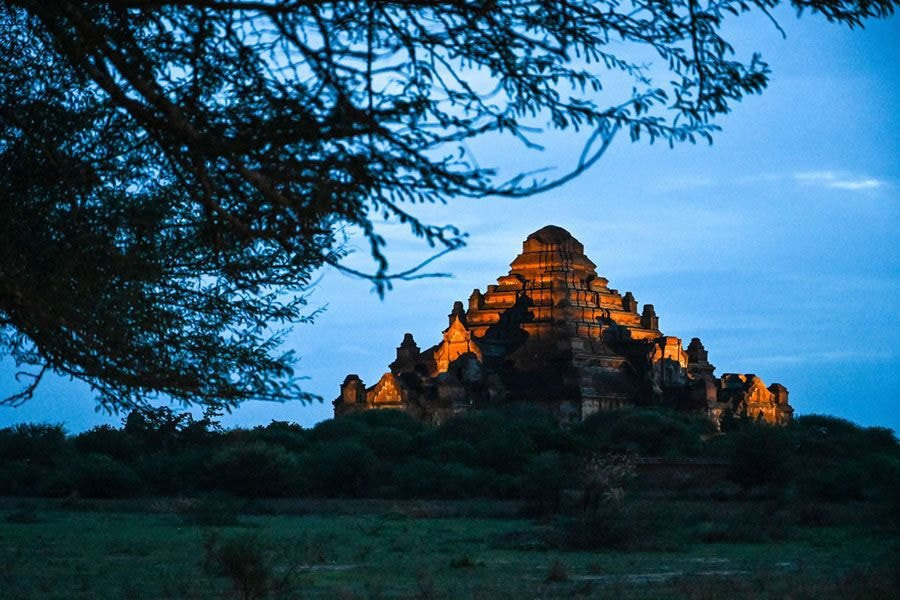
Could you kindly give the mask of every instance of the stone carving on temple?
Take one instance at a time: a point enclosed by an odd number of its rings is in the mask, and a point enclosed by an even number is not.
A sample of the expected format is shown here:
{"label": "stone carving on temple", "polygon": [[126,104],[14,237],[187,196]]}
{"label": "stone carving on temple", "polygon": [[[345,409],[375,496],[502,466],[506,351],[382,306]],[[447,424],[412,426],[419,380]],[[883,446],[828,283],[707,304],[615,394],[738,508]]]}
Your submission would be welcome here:
{"label": "stone carving on temple", "polygon": [[458,413],[510,402],[535,403],[553,412],[562,424],[577,422],[598,411],[624,407],[655,405],[704,413],[717,424],[728,414],[782,424],[792,421],[787,389],[779,383],[767,386],[754,374],[726,374],[717,379],[701,340],[693,338],[685,349],[680,338],[662,334],[654,304],[645,304],[638,313],[638,303],[631,291],[621,294],[596,273],[596,266],[584,253],[583,245],[562,227],[547,226],[529,235],[507,273],[483,291],[474,290],[468,300],[468,310],[461,301],[454,302],[439,343],[422,351],[410,333],[405,334],[387,373],[368,389],[356,374],[348,375],[334,404],[335,416],[368,409],[391,408],[403,410],[424,421],[437,424]]}

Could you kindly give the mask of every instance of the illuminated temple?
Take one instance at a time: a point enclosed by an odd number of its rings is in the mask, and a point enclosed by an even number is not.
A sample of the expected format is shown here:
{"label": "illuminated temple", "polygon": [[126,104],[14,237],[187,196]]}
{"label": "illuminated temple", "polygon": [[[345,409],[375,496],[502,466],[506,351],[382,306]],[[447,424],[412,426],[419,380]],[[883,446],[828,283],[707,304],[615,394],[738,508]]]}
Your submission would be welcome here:
{"label": "illuminated temple", "polygon": [[483,292],[474,289],[466,305],[455,301],[439,343],[422,350],[409,332],[405,334],[389,370],[374,385],[368,386],[354,373],[347,376],[334,403],[335,416],[362,410],[386,408],[403,410],[426,422],[438,424],[455,414],[508,402],[535,403],[553,412],[562,424],[577,422],[596,412],[630,406],[656,405],[705,413],[717,424],[727,415],[757,419],[772,423],[790,423],[793,413],[786,388],[778,383],[767,386],[754,374],[725,374],[717,378],[700,339],[694,337],[685,348],[681,339],[662,334],[653,304],[645,304],[641,309],[630,291],[623,295],[608,286],[608,280],[596,273],[596,265],[584,255],[583,245],[561,227],[547,226],[529,235],[509,271]]}

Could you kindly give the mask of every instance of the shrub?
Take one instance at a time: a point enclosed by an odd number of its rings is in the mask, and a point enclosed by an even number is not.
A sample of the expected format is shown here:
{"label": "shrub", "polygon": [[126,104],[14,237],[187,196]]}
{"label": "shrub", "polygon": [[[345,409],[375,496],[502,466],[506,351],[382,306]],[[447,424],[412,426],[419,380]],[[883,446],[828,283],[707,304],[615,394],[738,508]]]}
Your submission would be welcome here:
{"label": "shrub", "polygon": [[607,436],[613,425],[624,416],[633,412],[629,409],[618,409],[620,410],[599,411],[592,414],[583,421],[575,426],[574,431],[581,437],[597,441],[599,441]]}
{"label": "shrub", "polygon": [[454,416],[441,425],[436,433],[436,437],[441,440],[461,442],[472,446],[502,430],[507,426],[499,412],[495,410],[484,410],[486,411],[468,412]]}
{"label": "shrub", "polygon": [[478,460],[477,454],[474,447],[470,444],[462,441],[454,440],[445,441],[433,440],[429,440],[432,442],[427,452],[427,458],[439,463],[443,463],[454,462],[470,466],[476,464]]}
{"label": "shrub", "polygon": [[439,428],[435,436],[435,446],[446,444],[466,444],[472,449],[464,462],[471,466],[488,467],[500,473],[511,474],[519,472],[535,452],[549,448],[559,438],[559,428],[551,414],[539,408],[525,405],[509,405],[498,409],[486,410],[462,414],[450,419]]}
{"label": "shrub", "polygon": [[306,450],[310,445],[307,432],[299,424],[273,420],[270,424],[264,427],[260,426],[253,428],[250,432],[249,439],[253,441],[257,441],[272,445],[280,446],[290,452],[300,452]]}
{"label": "shrub", "polygon": [[568,581],[569,577],[568,576],[567,570],[559,558],[555,558],[550,565],[545,580],[546,583],[562,582]]}
{"label": "shrub", "polygon": [[103,454],[122,462],[130,461],[137,456],[141,449],[138,440],[121,429],[117,429],[109,425],[101,425],[76,435],[73,439],[73,443],[77,451],[82,454]]}
{"label": "shrub", "polygon": [[367,446],[380,458],[396,461],[414,453],[414,437],[408,432],[401,429],[390,427],[383,427],[367,431],[359,441]]}
{"label": "shrub", "polygon": [[856,461],[823,461],[816,464],[805,463],[797,478],[798,488],[804,499],[822,499],[836,501],[859,500],[863,499],[867,482],[864,464],[860,464]]}
{"label": "shrub", "polygon": [[475,561],[473,561],[471,557],[467,555],[461,555],[463,556],[458,556],[452,559],[449,564],[449,567],[453,569],[466,569],[475,568],[477,565]]}
{"label": "shrub", "polygon": [[62,425],[34,424],[20,424],[8,428],[0,429],[0,460],[5,461],[20,460],[39,465],[50,465],[66,454],[66,441],[65,432]]}
{"label": "shrub", "polygon": [[555,452],[544,452],[531,457],[524,469],[521,476],[521,493],[523,497],[531,501],[535,509],[541,512],[545,510],[555,510],[559,506],[561,492],[567,484],[571,483],[572,478],[568,475],[567,471],[559,454]]}
{"label": "shrub", "polygon": [[62,497],[74,494],[89,498],[119,498],[132,497],[140,494],[143,488],[141,480],[131,468],[116,461],[107,455],[97,454],[90,454],[72,459],[70,464],[58,467],[47,472],[40,485],[42,494],[57,497]]}
{"label": "shrub", "polygon": [[218,489],[244,497],[275,497],[295,494],[298,490],[298,467],[296,459],[279,446],[274,446],[259,442],[254,442],[221,449],[213,456],[209,464],[209,475],[214,486]]}
{"label": "shrub", "polygon": [[[368,428],[364,421],[350,416],[330,419],[316,424],[309,432],[309,439],[313,442],[321,442],[355,440],[361,438],[366,432]],[[382,412],[380,411],[365,411],[368,412]]]}
{"label": "shrub", "polygon": [[204,540],[205,562],[207,567],[215,570],[230,581],[240,600],[256,600],[269,597],[284,598],[290,589],[290,580],[293,572],[290,568],[283,575],[277,575],[277,568],[266,555],[263,542],[259,536],[254,534],[245,534],[221,539],[211,533]]}
{"label": "shrub", "polygon": [[376,472],[378,464],[372,450],[356,441],[332,441],[318,444],[299,457],[300,470],[303,475],[308,490],[321,495],[332,496],[361,496],[368,492],[377,481]]}
{"label": "shrub", "polygon": [[204,490],[215,489],[214,482],[210,480],[210,475],[208,467],[213,450],[202,446],[187,448],[177,453],[163,453],[159,452],[146,455],[134,463],[135,468],[148,488],[157,494],[172,495],[191,493]]}
{"label": "shrub", "polygon": [[459,498],[477,495],[490,495],[489,483],[493,477],[492,473],[478,470],[454,462],[440,463],[414,458],[394,468],[393,482],[403,496],[422,497],[442,497]]}
{"label": "shrub", "polygon": [[708,428],[707,424],[701,424],[689,416],[653,410],[637,410],[623,415],[611,425],[608,436],[612,450],[630,450],[645,456],[666,456],[671,457],[699,455],[702,449],[701,434],[707,432]]}
{"label": "shrub", "polygon": [[795,447],[791,442],[791,432],[785,428],[763,424],[749,423],[741,429],[728,434],[726,451],[729,461],[728,478],[746,489],[767,485],[779,487],[785,485],[793,476]]}
{"label": "shrub", "polygon": [[22,460],[17,461],[5,461],[0,464],[0,494],[14,496],[39,495],[39,482],[44,475],[45,467]]}
{"label": "shrub", "polygon": [[123,428],[124,432],[140,442],[146,449],[168,451],[175,447],[179,440],[179,433],[194,421],[191,413],[175,413],[170,407],[162,406],[160,407],[145,407],[133,410],[126,417]]}
{"label": "shrub", "polygon": [[817,498],[841,501],[877,497],[889,497],[892,490],[900,486],[900,448],[892,432],[883,428],[863,428],[843,419],[821,415],[810,415],[798,418],[794,426],[788,430],[793,436],[795,452],[798,464],[797,475],[798,490],[804,498]]}

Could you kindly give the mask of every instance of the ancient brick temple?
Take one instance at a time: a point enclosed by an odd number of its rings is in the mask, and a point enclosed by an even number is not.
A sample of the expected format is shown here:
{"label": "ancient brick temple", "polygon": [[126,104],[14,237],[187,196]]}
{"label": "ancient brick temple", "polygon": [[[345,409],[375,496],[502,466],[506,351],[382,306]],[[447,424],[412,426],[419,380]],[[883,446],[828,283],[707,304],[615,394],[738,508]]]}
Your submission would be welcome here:
{"label": "ancient brick temple", "polygon": [[474,290],[468,300],[468,309],[459,301],[455,302],[439,343],[422,351],[410,333],[406,333],[389,368],[376,384],[367,387],[356,373],[347,376],[334,403],[336,415],[376,408],[401,409],[427,422],[440,423],[453,414],[506,402],[532,402],[553,411],[562,423],[577,422],[598,411],[638,405],[659,405],[705,413],[718,424],[726,413],[778,423],[790,423],[793,411],[788,402],[788,390],[780,384],[767,385],[753,374],[726,374],[717,379],[701,341],[694,337],[685,349],[680,338],[662,334],[653,304],[645,304],[641,310],[631,291],[623,295],[608,286],[608,280],[596,274],[596,265],[585,256],[582,244],[561,227],[547,226],[529,235],[507,274],[484,291]]}

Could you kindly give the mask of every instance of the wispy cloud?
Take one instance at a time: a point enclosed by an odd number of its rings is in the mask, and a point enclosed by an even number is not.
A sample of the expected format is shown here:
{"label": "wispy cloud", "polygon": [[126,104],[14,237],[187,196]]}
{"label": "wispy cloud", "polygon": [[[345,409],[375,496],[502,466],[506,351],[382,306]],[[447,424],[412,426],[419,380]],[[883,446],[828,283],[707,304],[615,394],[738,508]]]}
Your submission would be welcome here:
{"label": "wispy cloud", "polygon": [[747,175],[726,180],[707,177],[692,177],[668,178],[657,182],[656,186],[659,191],[674,191],[707,188],[719,186],[750,185],[765,183],[780,183],[793,180],[796,184],[841,190],[854,191],[865,191],[883,188],[889,185],[889,181],[872,176],[851,173],[843,171],[823,170],[801,171],[790,174],[782,173],[761,173],[753,175]]}
{"label": "wispy cloud", "polygon": [[831,183],[830,187],[842,189],[853,190],[872,189],[881,187],[885,184],[881,180],[870,178],[865,179],[844,181],[836,181]]}
{"label": "wispy cloud", "polygon": [[836,172],[828,170],[820,171],[798,172],[793,175],[795,181],[808,185],[815,185],[823,187],[853,191],[871,190],[880,188],[885,186],[887,182],[883,180],[867,176],[859,176]]}

